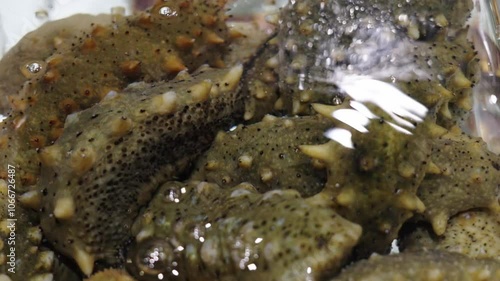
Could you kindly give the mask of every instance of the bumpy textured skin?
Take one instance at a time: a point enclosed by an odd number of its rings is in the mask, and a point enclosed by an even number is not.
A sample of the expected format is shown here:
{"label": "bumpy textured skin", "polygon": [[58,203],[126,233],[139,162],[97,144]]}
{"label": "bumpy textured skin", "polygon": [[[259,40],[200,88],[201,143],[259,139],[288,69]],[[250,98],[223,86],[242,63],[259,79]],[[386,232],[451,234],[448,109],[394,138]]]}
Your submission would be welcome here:
{"label": "bumpy textured skin", "polygon": [[213,66],[223,66],[222,56],[227,50],[226,45],[229,41],[223,8],[225,1],[212,0],[208,1],[193,1],[176,0],[167,2],[160,1],[148,12],[129,17],[118,17],[113,24],[108,26],[94,25],[92,31],[75,39],[70,50],[57,51],[44,61],[47,65],[45,73],[30,80],[12,102],[12,110],[6,120],[1,124],[0,139],[0,179],[6,176],[5,168],[7,162],[20,166],[19,175],[24,186],[34,184],[37,180],[40,162],[37,154],[37,150],[53,143],[61,134],[65,118],[68,114],[82,110],[98,102],[111,90],[120,90],[126,87],[130,82],[143,81],[149,82],[173,78],[180,70],[187,69],[193,71],[202,64],[208,63]]}
{"label": "bumpy textured skin", "polygon": [[151,84],[139,83],[133,84],[123,92],[109,97],[92,107],[68,117],[63,134],[54,145],[44,148],[41,152],[41,158],[44,164],[38,185],[44,197],[41,218],[44,234],[57,250],[74,258],[86,274],[90,274],[94,260],[105,260],[111,263],[120,261],[119,249],[129,236],[129,229],[140,206],[146,204],[157,186],[162,182],[180,175],[192,160],[210,145],[218,130],[225,127],[242,116],[243,108],[242,98],[239,94],[239,83],[242,73],[242,65],[227,69],[216,70],[204,67],[196,71],[192,77],[182,72],[174,81]]}
{"label": "bumpy textured skin", "polygon": [[411,136],[399,133],[393,129],[385,122],[373,122],[368,128],[370,133],[366,134],[358,133],[353,133],[352,140],[356,149],[348,149],[336,142],[331,141],[325,144],[309,146],[301,146],[302,152],[325,163],[328,171],[328,177],[324,192],[330,193],[340,214],[349,220],[360,224],[363,228],[363,235],[357,249],[360,255],[368,255],[373,252],[386,252],[389,248],[392,240],[396,238],[401,225],[416,212],[422,212],[425,208],[421,201],[416,196],[417,189],[423,179],[427,167],[426,163],[430,149],[426,137],[426,126],[420,125],[416,130],[415,134]]}
{"label": "bumpy textured skin", "polygon": [[[229,189],[223,189],[215,184],[204,182],[169,182],[162,186],[148,207],[136,222],[133,229],[137,243],[135,250],[129,251],[129,257],[133,262],[132,272],[142,280],[156,280],[158,274],[162,273],[166,279],[188,280],[319,280],[324,274],[337,271],[350,253],[362,232],[359,226],[344,219],[334,211],[330,198],[321,193],[307,199],[301,198],[297,191],[289,190],[270,191],[262,194],[258,193],[252,185],[244,183]],[[145,266],[154,255],[161,258],[150,267]]]}
{"label": "bumpy textured skin", "polygon": [[481,210],[476,211],[469,211],[458,214],[450,219],[448,222],[446,230],[442,236],[438,236],[433,233],[433,230],[425,225],[419,226],[408,235],[403,237],[402,246],[406,251],[417,251],[421,249],[435,249],[463,254],[473,258],[489,258],[500,259],[500,214]]}
{"label": "bumpy textured skin", "polygon": [[242,182],[248,182],[255,186],[260,193],[278,189],[295,189],[303,196],[311,196],[322,190],[326,179],[326,171],[321,167],[316,168],[312,165],[311,159],[298,150],[300,145],[309,144],[319,144],[327,141],[323,134],[332,124],[326,119],[319,117],[291,118],[280,118],[272,116],[266,116],[262,122],[247,126],[241,125],[233,131],[219,134],[212,146],[198,161],[190,179],[212,182],[224,188],[228,188]]}
{"label": "bumpy textured skin", "polygon": [[418,196],[424,202],[426,209],[423,215],[427,221],[431,222],[437,235],[444,234],[449,217],[461,212],[475,208],[488,208],[493,212],[500,213],[500,189],[499,185],[500,171],[500,157],[488,151],[485,143],[479,138],[473,138],[461,133],[451,132],[433,141],[430,161],[436,166],[435,171],[427,174],[418,191]]}
{"label": "bumpy textured skin", "polygon": [[137,279],[135,279],[129,275],[126,271],[122,270],[114,269],[109,269],[97,273],[93,275],[89,278],[84,280],[87,281],[134,281]]}
{"label": "bumpy textured skin", "polygon": [[244,120],[248,123],[260,121],[266,114],[273,113],[280,113],[284,109],[282,105],[283,101],[279,99],[278,75],[277,70],[279,61],[277,56],[278,48],[276,38],[272,38],[265,43],[257,54],[251,65],[245,78],[245,82],[248,93],[248,98],[245,103],[245,109]]}
{"label": "bumpy textured skin", "polygon": [[[35,220],[30,213],[20,207],[17,201],[14,209],[11,217],[8,211],[9,198],[8,187],[9,183],[0,179],[0,208],[3,210],[0,213],[0,280],[6,276],[13,281],[31,281],[54,280],[62,280],[75,281],[80,280],[72,270],[60,260],[58,254],[42,245],[42,231]],[[15,258],[14,273],[9,270],[13,265],[8,263],[11,261],[11,247],[15,248]],[[13,229],[14,236],[10,236]],[[60,279],[57,277],[65,277]],[[18,197],[20,195],[14,194]]]}
{"label": "bumpy textured skin", "polygon": [[366,260],[361,261],[354,264],[346,269],[337,277],[331,281],[385,281],[389,280],[412,281],[439,281],[443,280],[458,281],[491,281],[500,280],[500,262],[486,259],[482,260],[478,260],[454,253],[435,251],[419,251],[386,256],[381,256],[375,255]]}
{"label": "bumpy textured skin", "polygon": [[[14,98],[20,91],[24,82],[35,77],[41,77],[45,71],[46,66],[44,62],[56,49],[60,52],[70,47],[74,40],[73,36],[80,36],[82,32],[89,33],[92,31],[91,23],[103,25],[109,25],[112,21],[112,16],[103,14],[96,16],[78,14],[70,17],[55,21],[47,22],[35,31],[29,33],[25,36],[11,49],[2,57],[2,62],[0,65],[0,113],[6,115],[10,110],[9,96]],[[26,66],[33,62],[41,63],[42,69],[38,72],[32,73],[27,70]]]}
{"label": "bumpy textured skin", "polygon": [[[310,103],[334,104],[333,94],[343,95],[338,89],[336,83],[340,81],[339,73],[374,76],[389,81],[393,77],[397,85],[412,81],[432,79],[439,84],[438,75],[450,75],[441,67],[452,67],[445,61],[451,48],[447,48],[444,58],[433,49],[433,44],[446,41],[457,36],[457,30],[461,29],[472,5],[472,1],[397,1],[379,0],[373,1],[363,0],[359,1],[347,0],[325,2],[310,0],[308,1],[296,1],[282,9],[278,35],[280,43],[280,63],[279,72],[281,93],[285,108],[293,114],[311,114]],[[459,61],[463,54],[458,51],[454,53],[454,60]],[[474,55],[470,52],[469,59]],[[423,71],[427,75],[420,75]]]}

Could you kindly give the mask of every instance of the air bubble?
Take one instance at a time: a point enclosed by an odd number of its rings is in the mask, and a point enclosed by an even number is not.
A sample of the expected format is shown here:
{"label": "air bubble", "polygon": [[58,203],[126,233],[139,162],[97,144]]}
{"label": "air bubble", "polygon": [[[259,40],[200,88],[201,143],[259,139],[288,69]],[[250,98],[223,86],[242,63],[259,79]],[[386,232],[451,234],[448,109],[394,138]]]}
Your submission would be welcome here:
{"label": "air bubble", "polygon": [[177,16],[177,11],[174,10],[167,6],[163,6],[165,7],[160,8],[159,12],[160,14],[165,16],[172,17]]}
{"label": "air bubble", "polygon": [[20,70],[23,75],[27,78],[32,78],[37,77],[44,74],[43,73],[46,65],[44,61],[31,61],[31,62],[21,65]]}
{"label": "air bubble", "polygon": [[42,65],[36,62],[34,62],[26,65],[27,70],[31,73],[35,74],[41,71],[42,69]]}

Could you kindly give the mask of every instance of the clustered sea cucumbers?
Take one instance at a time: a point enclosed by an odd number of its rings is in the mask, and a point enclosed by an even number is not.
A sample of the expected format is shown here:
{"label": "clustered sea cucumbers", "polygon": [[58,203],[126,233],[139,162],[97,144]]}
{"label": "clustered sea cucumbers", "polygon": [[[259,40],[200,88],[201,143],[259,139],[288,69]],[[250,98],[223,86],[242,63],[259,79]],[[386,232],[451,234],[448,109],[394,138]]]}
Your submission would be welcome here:
{"label": "clustered sea cucumbers", "polygon": [[[97,79],[102,95],[93,100],[84,98],[65,103],[66,95],[58,96],[55,105],[49,98],[36,100],[33,90],[46,84],[55,89],[63,75],[79,74],[56,67],[72,56],[101,59],[97,49],[104,44],[123,44],[122,38],[105,27],[95,27],[96,34],[83,38],[67,53],[61,52],[47,61],[49,67],[12,100],[13,110],[0,139],[0,147],[9,148],[1,161],[12,158],[14,148],[20,149],[19,160],[26,168],[20,175],[26,193],[21,197],[32,232],[21,231],[23,237],[36,237],[37,223],[41,219],[45,238],[56,251],[74,259],[82,272],[88,275],[103,265],[125,268],[138,280],[157,280],[159,275],[192,280],[222,279],[321,280],[333,279],[346,262],[362,258],[374,252],[385,254],[405,223],[421,220],[431,222],[437,234],[445,233],[449,217],[469,209],[484,208],[494,216],[498,214],[498,156],[489,153],[480,140],[463,135],[457,125],[469,107],[470,89],[476,79],[474,55],[461,26],[468,14],[465,1],[438,3],[430,0],[417,3],[373,1],[377,10],[369,9],[359,12],[360,18],[345,18],[350,25],[367,18],[381,16],[411,48],[402,50],[416,56],[410,59],[429,75],[428,79],[397,81],[397,86],[430,108],[428,117],[408,136],[394,131],[388,122],[392,119],[374,106],[367,106],[381,118],[368,126],[369,134],[353,133],[354,151],[320,138],[321,131],[330,126],[343,126],[331,118],[333,111],[348,106],[349,98],[343,104],[315,91],[315,86],[301,90],[300,73],[312,66],[284,43],[282,34],[263,45],[253,58],[243,57],[244,65],[238,65],[237,44],[229,44],[232,37],[242,36],[226,30],[221,0],[203,4],[181,0],[158,4],[147,14],[117,20],[127,26],[136,26],[134,38],[167,29],[174,31],[165,43],[180,53],[149,64],[133,59],[115,68],[117,76],[99,67],[85,79]],[[495,280],[499,273],[498,262],[442,252],[407,252],[396,257],[384,256],[356,263],[337,277],[349,279],[353,271],[369,271],[367,278],[387,274],[404,278],[440,278],[457,272],[428,269],[429,261],[440,260],[443,266],[462,265],[473,280]],[[57,278],[60,268],[48,262],[34,268],[24,264],[22,273],[31,278]],[[291,21],[297,45],[316,31],[312,19]],[[215,136],[217,131],[241,121],[256,122],[267,113],[315,115],[317,111],[322,116],[302,117],[267,117],[257,124],[241,126],[234,131]],[[287,6],[293,16],[310,16],[306,3],[318,9],[321,3],[312,0]],[[276,54],[277,47],[284,49],[294,67],[291,72],[279,71],[284,59]],[[242,151],[238,146],[238,136],[255,139],[256,150]],[[92,278],[133,278],[119,270],[106,270]],[[213,137],[218,140],[197,162],[198,171],[189,176],[189,166],[212,142]],[[341,40],[337,42],[347,52],[354,51],[345,42],[347,29],[333,29]],[[47,112],[54,113],[59,121],[38,126]],[[402,265],[393,270],[372,271],[371,265],[382,268],[393,261]],[[280,175],[308,175],[304,181],[282,180]],[[480,193],[462,184],[469,182],[483,182]],[[292,161],[286,171],[280,171],[279,161],[285,161],[288,155]],[[25,162],[34,153],[40,156],[41,171],[36,163]],[[401,22],[399,14],[410,8],[416,12]],[[33,248],[33,260],[43,258],[43,251]],[[147,48],[158,43],[156,39],[138,44]],[[275,83],[279,77],[287,85],[278,90]],[[442,196],[453,199],[454,204],[438,202]],[[26,248],[39,245],[39,240],[28,240]],[[290,139],[276,135],[293,129]],[[351,5],[351,1],[340,1],[342,10]],[[246,173],[232,173],[231,168],[246,169]],[[127,52],[127,56],[139,57],[143,53]],[[437,185],[445,191],[434,193],[432,187]],[[338,57],[337,67],[349,62]],[[41,134],[29,139],[30,129]],[[100,41],[100,35],[117,39]],[[453,240],[448,240],[448,247],[458,246]],[[131,84],[124,90],[125,85],[134,80],[146,80]],[[179,32],[182,21],[190,22]],[[215,69],[200,64],[208,61]],[[473,200],[467,200],[467,193],[474,194]],[[135,220],[140,206],[146,206]],[[460,231],[450,224],[448,231]],[[132,245],[125,245],[128,238],[133,238]],[[162,79],[173,79],[168,82],[153,82]],[[245,128],[256,133],[245,135]],[[355,31],[363,32],[363,24]],[[193,26],[204,30],[199,34]],[[317,173],[319,178],[307,179]],[[118,66],[112,60],[107,65]],[[450,162],[450,157],[462,160]]]}

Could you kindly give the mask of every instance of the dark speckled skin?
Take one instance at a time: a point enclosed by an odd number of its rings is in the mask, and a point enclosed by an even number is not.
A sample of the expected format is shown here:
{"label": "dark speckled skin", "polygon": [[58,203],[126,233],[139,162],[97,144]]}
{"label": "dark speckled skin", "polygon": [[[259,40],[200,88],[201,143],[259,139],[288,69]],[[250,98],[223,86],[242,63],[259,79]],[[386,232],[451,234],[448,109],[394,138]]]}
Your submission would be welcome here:
{"label": "dark speckled skin", "polygon": [[241,116],[243,111],[243,101],[239,91],[239,81],[243,71],[241,65],[228,69],[217,70],[206,67],[195,72],[193,78],[185,73],[179,74],[175,81],[150,84],[141,83],[133,84],[123,92],[108,98],[91,108],[71,116],[66,123],[64,133],[54,145],[46,147],[41,153],[44,164],[38,186],[44,195],[41,222],[46,237],[57,250],[74,258],[86,274],[90,273],[94,260],[105,260],[110,263],[121,262],[120,248],[129,236],[129,229],[140,207],[147,203],[158,185],[165,180],[174,179],[185,171],[191,161],[210,145],[218,130],[224,128]]}
{"label": "dark speckled skin", "polygon": [[195,169],[190,178],[194,180],[199,180],[217,183],[223,188],[233,187],[235,183],[248,182],[254,185],[258,191],[262,193],[272,190],[295,189],[302,195],[306,197],[314,195],[322,190],[326,179],[326,172],[324,168],[314,167],[310,158],[300,152],[299,146],[306,144],[319,144],[328,141],[323,135],[325,130],[332,126],[331,122],[324,118],[318,117],[290,118],[280,118],[268,115],[262,122],[247,126],[240,125],[234,131],[220,134],[210,148],[197,162]]}
{"label": "dark speckled skin", "polygon": [[37,150],[53,143],[62,133],[64,121],[67,115],[87,108],[98,102],[111,90],[120,91],[133,81],[145,81],[149,82],[173,78],[180,70],[187,69],[192,72],[201,65],[207,63],[213,66],[223,67],[222,55],[227,52],[226,46],[229,41],[223,10],[224,1],[190,1],[175,0],[167,3],[159,2],[150,11],[129,17],[118,17],[114,23],[109,25],[92,25],[92,31],[84,33],[72,42],[70,50],[55,51],[50,57],[44,59],[47,66],[43,72],[30,80],[16,97],[9,116],[0,126],[0,179],[6,176],[5,168],[7,163],[16,164],[19,168],[18,174],[23,187],[36,184],[40,162],[37,154]]}
{"label": "dark speckled skin", "polygon": [[458,281],[491,281],[500,280],[500,262],[491,259],[477,260],[459,254],[436,251],[421,251],[396,255],[384,256],[375,255],[366,260],[358,262],[344,270],[338,277],[331,279],[333,281],[385,281],[389,280],[412,281],[437,281],[441,280]]}

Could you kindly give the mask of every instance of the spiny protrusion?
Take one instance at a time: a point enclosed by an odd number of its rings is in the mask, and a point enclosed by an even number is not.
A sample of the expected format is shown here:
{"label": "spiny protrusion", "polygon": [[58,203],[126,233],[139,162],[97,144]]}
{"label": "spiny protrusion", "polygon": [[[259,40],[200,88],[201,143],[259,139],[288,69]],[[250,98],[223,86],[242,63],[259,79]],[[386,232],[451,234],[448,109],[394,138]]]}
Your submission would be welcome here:
{"label": "spiny protrusion", "polygon": [[121,62],[120,68],[122,72],[126,77],[131,78],[136,78],[140,76],[141,72],[141,62],[138,60],[129,60],[122,63]]}
{"label": "spiny protrusion", "polygon": [[435,162],[429,161],[426,169],[426,173],[431,174],[440,174],[442,173],[441,169],[434,163]]}
{"label": "spiny protrusion", "polygon": [[446,213],[442,212],[440,212],[436,214],[431,218],[431,223],[434,231],[438,236],[442,235],[445,233],[449,217]]}
{"label": "spiny protrusion", "polygon": [[472,84],[472,83],[464,74],[460,69],[457,69],[450,79],[449,83],[451,87],[452,87],[455,89],[464,89],[471,88]]}
{"label": "spiny protrusion", "polygon": [[220,86],[223,92],[226,92],[233,91],[239,83],[242,75],[243,73],[243,67],[240,63],[239,65],[232,67],[229,71],[223,78],[221,81]]}
{"label": "spiny protrusion", "polygon": [[449,23],[447,19],[444,14],[438,14],[434,19],[437,26],[442,27],[446,27],[450,24]]}
{"label": "spiny protrusion", "polygon": [[207,31],[205,34],[205,41],[209,44],[217,45],[218,44],[222,44],[226,41],[225,40],[215,33],[210,31]]}
{"label": "spiny protrusion", "polygon": [[203,102],[207,100],[211,91],[213,83],[209,80],[207,79],[203,81],[193,86],[192,85],[188,91],[189,92],[191,92],[191,96],[194,103]]}
{"label": "spiny protrusion", "polygon": [[219,167],[219,163],[218,162],[213,160],[209,160],[205,165],[205,169],[209,171],[213,171],[217,169]]}
{"label": "spiny protrusion", "polygon": [[347,207],[351,205],[354,201],[356,199],[356,195],[354,190],[350,188],[346,188],[342,189],[335,199],[338,204],[342,206]]}
{"label": "spiny protrusion", "polygon": [[425,211],[425,206],[423,202],[416,196],[412,194],[404,193],[399,196],[398,197],[398,201],[397,203],[399,207],[410,211],[416,211],[419,213],[421,213]]}
{"label": "spiny protrusion", "polygon": [[278,119],[279,118],[273,115],[267,114],[263,117],[262,122],[272,123],[277,121]]}
{"label": "spiny protrusion", "polygon": [[332,115],[334,111],[338,109],[338,107],[336,106],[327,105],[316,103],[312,104],[312,106],[315,111],[321,115],[327,118],[332,119]]}
{"label": "spiny protrusion", "polygon": [[27,238],[32,244],[37,245],[42,241],[42,231],[40,227],[38,226],[34,226],[36,227],[32,227],[28,228],[27,233]]}
{"label": "spiny protrusion", "polygon": [[411,164],[407,162],[401,162],[398,166],[398,171],[399,175],[405,178],[410,178],[414,176],[416,172],[416,171],[415,167]]}
{"label": "spiny protrusion", "polygon": [[53,213],[55,217],[62,220],[66,220],[72,218],[75,212],[75,208],[76,208],[74,200],[72,196],[70,195],[63,195],[55,200],[54,210]]}
{"label": "spiny protrusion", "polygon": [[93,272],[94,264],[95,259],[93,255],[90,254],[84,250],[78,247],[74,247],[73,257],[74,259],[83,273],[88,276]]}
{"label": "spiny protrusion", "polygon": [[123,136],[130,132],[133,126],[133,123],[131,119],[124,116],[122,116],[116,118],[110,122],[110,131],[112,136],[118,138]]}
{"label": "spiny protrusion", "polygon": [[193,47],[195,40],[194,38],[189,37],[185,35],[178,35],[175,41],[176,46],[180,48],[185,50],[190,48]]}
{"label": "spiny protrusion", "polygon": [[299,146],[299,149],[305,154],[312,158],[317,159],[325,163],[329,163],[333,161],[336,161],[335,157],[332,157],[332,155],[335,155],[334,150],[334,146],[332,142],[329,142],[324,144],[318,145],[303,145]]}
{"label": "spiny protrusion", "polygon": [[27,192],[26,192],[19,196],[18,200],[23,206],[24,207],[34,209],[40,209],[42,197],[40,191],[36,190],[32,190]]}
{"label": "spiny protrusion", "polygon": [[61,149],[59,145],[51,145],[53,146],[44,147],[46,148],[42,149],[39,155],[41,160],[42,164],[47,166],[50,167],[54,167],[61,161],[62,157],[62,153]]}
{"label": "spiny protrusion", "polygon": [[53,251],[43,251],[38,254],[37,260],[34,266],[35,269],[39,271],[50,271],[53,267],[55,255]]}
{"label": "spiny protrusion", "polygon": [[240,168],[249,169],[252,165],[253,158],[251,156],[247,155],[243,155],[238,158],[238,164]]}
{"label": "spiny protrusion", "polygon": [[94,164],[96,160],[97,156],[95,151],[92,148],[88,147],[87,148],[83,148],[77,149],[71,153],[70,165],[73,170],[75,174],[80,176],[87,172]]}
{"label": "spiny protrusion", "polygon": [[426,122],[425,125],[427,129],[427,132],[430,138],[434,139],[442,136],[449,132],[448,131],[446,128],[440,126],[433,122]]}
{"label": "spiny protrusion", "polygon": [[175,74],[183,70],[187,69],[187,68],[182,60],[182,59],[177,56],[173,55],[167,55],[164,59],[163,65],[162,68],[165,72],[169,73],[173,73]]}
{"label": "spiny protrusion", "polygon": [[267,168],[262,168],[260,172],[260,178],[262,182],[266,183],[272,181],[274,177],[274,175],[271,169]]}
{"label": "spiny protrusion", "polygon": [[156,96],[152,99],[151,106],[152,107],[154,112],[161,114],[165,114],[172,113],[176,110],[178,99],[176,92],[172,91],[168,91],[160,95]]}

